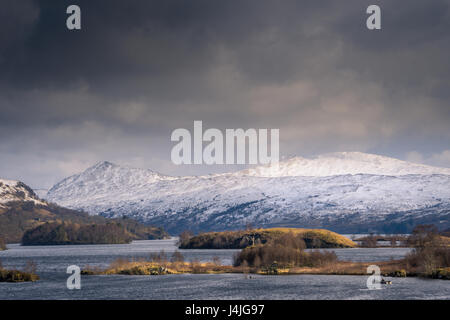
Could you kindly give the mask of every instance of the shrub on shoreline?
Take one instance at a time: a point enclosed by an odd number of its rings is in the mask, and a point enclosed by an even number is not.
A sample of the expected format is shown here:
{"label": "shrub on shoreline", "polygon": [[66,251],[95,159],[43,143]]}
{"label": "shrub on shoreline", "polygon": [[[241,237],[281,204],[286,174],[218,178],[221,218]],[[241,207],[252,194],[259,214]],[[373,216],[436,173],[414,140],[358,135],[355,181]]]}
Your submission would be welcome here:
{"label": "shrub on shoreline", "polygon": [[39,280],[39,276],[35,274],[25,272],[17,270],[12,270],[0,269],[0,282],[24,282],[35,281]]}
{"label": "shrub on shoreline", "polygon": [[428,277],[438,277],[448,279],[448,270],[450,267],[450,249],[447,244],[443,242],[436,228],[431,225],[422,225],[415,228],[408,240],[408,243],[414,248],[412,252],[407,255],[405,259],[409,267],[415,269],[418,273]]}
{"label": "shrub on shoreline", "polygon": [[262,245],[261,244],[245,248],[235,256],[234,262],[234,266],[246,266],[259,268],[263,267],[266,268],[275,265],[278,267],[320,267],[337,262],[337,255],[333,252],[323,252],[319,251],[305,252],[306,245],[301,235],[296,235],[291,232]]}
{"label": "shrub on shoreline", "polygon": [[33,261],[28,261],[26,267],[24,271],[16,270],[10,270],[4,269],[2,264],[0,260],[0,282],[22,282],[35,281],[39,280],[39,276],[35,273],[36,271],[36,265]]}

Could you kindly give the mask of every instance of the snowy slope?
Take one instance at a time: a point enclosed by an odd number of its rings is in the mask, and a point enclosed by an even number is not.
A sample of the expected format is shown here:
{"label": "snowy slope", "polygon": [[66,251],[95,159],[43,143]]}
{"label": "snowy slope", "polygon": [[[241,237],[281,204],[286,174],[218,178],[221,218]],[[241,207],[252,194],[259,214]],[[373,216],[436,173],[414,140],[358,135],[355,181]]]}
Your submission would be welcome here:
{"label": "snowy slope", "polygon": [[[46,198],[51,201],[60,200],[57,194],[61,194],[62,190],[65,190],[66,194],[64,198],[68,196],[73,199],[81,198],[93,200],[99,197],[99,199],[112,194],[132,193],[138,190],[145,190],[146,187],[164,179],[171,180],[175,178],[161,175],[150,170],[124,167],[105,161],[97,164],[89,168],[81,173],[67,178],[58,183],[49,190]],[[68,201],[60,201],[61,203]]]}
{"label": "snowy slope", "polygon": [[30,201],[36,204],[44,204],[29,187],[22,183],[18,181],[0,179],[0,208],[4,208],[8,206],[8,203],[12,202],[21,201]]}
{"label": "snowy slope", "polygon": [[[353,153],[347,154],[343,153],[318,157],[314,165],[314,160],[303,161],[296,158],[280,164],[279,171],[264,172],[262,168],[234,173],[204,176],[178,177],[163,176],[149,170],[122,167],[106,162],[98,164],[77,175],[67,178],[53,187],[47,195],[47,199],[70,208],[82,209],[93,214],[99,214],[109,217],[130,216],[145,222],[161,225],[174,233],[184,229],[203,230],[215,230],[241,227],[250,222],[260,226],[280,225],[327,226],[372,224],[394,219],[401,221],[407,219],[430,218],[447,223],[450,212],[450,176],[445,169],[422,166],[384,157]],[[377,170],[378,174],[366,174],[371,170]],[[374,157],[378,160],[372,163],[368,160]]]}
{"label": "snowy slope", "polygon": [[241,172],[248,175],[266,177],[297,176],[326,176],[352,174],[393,175],[398,175],[421,174],[425,175],[434,174],[443,174],[450,175],[450,168],[441,168],[418,164],[382,156],[357,152],[340,152],[321,155],[313,159],[308,159],[300,157],[295,157],[277,164],[262,166]]}

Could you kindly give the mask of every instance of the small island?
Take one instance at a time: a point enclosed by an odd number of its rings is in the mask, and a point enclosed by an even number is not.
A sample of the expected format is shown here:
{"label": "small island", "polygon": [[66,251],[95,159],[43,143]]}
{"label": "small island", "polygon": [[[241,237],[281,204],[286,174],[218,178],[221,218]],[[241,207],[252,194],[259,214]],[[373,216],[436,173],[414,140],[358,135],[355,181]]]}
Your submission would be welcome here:
{"label": "small island", "polygon": [[180,236],[179,249],[243,249],[251,246],[268,243],[284,237],[291,234],[301,239],[304,243],[306,248],[352,248],[358,246],[354,242],[346,237],[331,231],[323,229],[284,228],[255,229],[249,228],[247,230],[235,231],[213,232],[204,233],[194,236],[187,232],[183,232]]}
{"label": "small island", "polygon": [[8,270],[3,268],[1,261],[0,262],[0,282],[33,282],[39,280],[39,276],[36,273],[36,266],[33,262],[29,261],[26,266],[24,271],[16,270]]}
{"label": "small island", "polygon": [[18,270],[8,270],[0,268],[0,282],[33,282],[39,280],[39,276],[35,274],[22,271]]}

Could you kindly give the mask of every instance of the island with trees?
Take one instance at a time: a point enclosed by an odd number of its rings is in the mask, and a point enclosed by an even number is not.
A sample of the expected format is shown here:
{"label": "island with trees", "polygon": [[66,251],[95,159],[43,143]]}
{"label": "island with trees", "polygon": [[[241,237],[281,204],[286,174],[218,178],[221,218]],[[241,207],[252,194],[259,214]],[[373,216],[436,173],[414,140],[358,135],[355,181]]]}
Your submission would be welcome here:
{"label": "island with trees", "polygon": [[49,222],[42,224],[35,228],[25,231],[21,243],[26,246],[35,245],[72,245],[95,244],[124,244],[129,243],[133,240],[148,239],[160,239],[167,235],[162,229],[153,227],[143,226],[131,220],[114,221],[98,224],[81,224],[69,222]]}
{"label": "island with trees", "polygon": [[214,232],[202,233],[195,236],[186,231],[180,234],[179,249],[243,249],[250,246],[261,245],[275,241],[280,238],[284,238],[287,234],[291,234],[304,242],[306,248],[349,248],[356,247],[355,243],[346,237],[331,231],[323,229],[284,228],[256,229],[250,227],[246,230],[234,231]]}

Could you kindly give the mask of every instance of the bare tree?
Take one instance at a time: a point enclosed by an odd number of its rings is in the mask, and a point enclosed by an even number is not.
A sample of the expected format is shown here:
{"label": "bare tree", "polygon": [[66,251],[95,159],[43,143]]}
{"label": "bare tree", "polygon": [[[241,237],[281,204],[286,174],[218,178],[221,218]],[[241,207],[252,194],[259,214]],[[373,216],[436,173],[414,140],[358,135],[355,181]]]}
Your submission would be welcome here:
{"label": "bare tree", "polygon": [[378,244],[378,239],[375,235],[371,234],[370,235],[365,237],[361,239],[361,247],[370,248],[376,248]]}
{"label": "bare tree", "polygon": [[34,261],[30,260],[28,260],[24,269],[24,270],[26,273],[35,274],[37,270],[37,265]]}
{"label": "bare tree", "polygon": [[221,264],[221,260],[218,256],[214,256],[212,260],[213,264],[217,266],[220,266]]}
{"label": "bare tree", "polygon": [[390,239],[390,243],[391,247],[396,247],[399,239],[398,238],[397,236],[393,235],[391,235],[389,241]]}
{"label": "bare tree", "polygon": [[188,241],[193,237],[193,233],[191,231],[187,230],[186,230],[181,233],[180,232],[179,238],[178,245],[180,245]]}
{"label": "bare tree", "polygon": [[3,236],[0,236],[0,251],[2,250],[6,250],[7,246],[6,248],[6,242]]}
{"label": "bare tree", "polygon": [[439,268],[445,268],[450,266],[450,249],[443,243],[436,227],[432,225],[419,225],[414,229],[407,242],[410,246],[414,247],[413,251],[408,255],[407,260],[409,265],[416,268],[427,275],[431,275]]}
{"label": "bare tree", "polygon": [[184,257],[179,251],[175,251],[172,255],[171,260],[171,262],[184,262]]}

